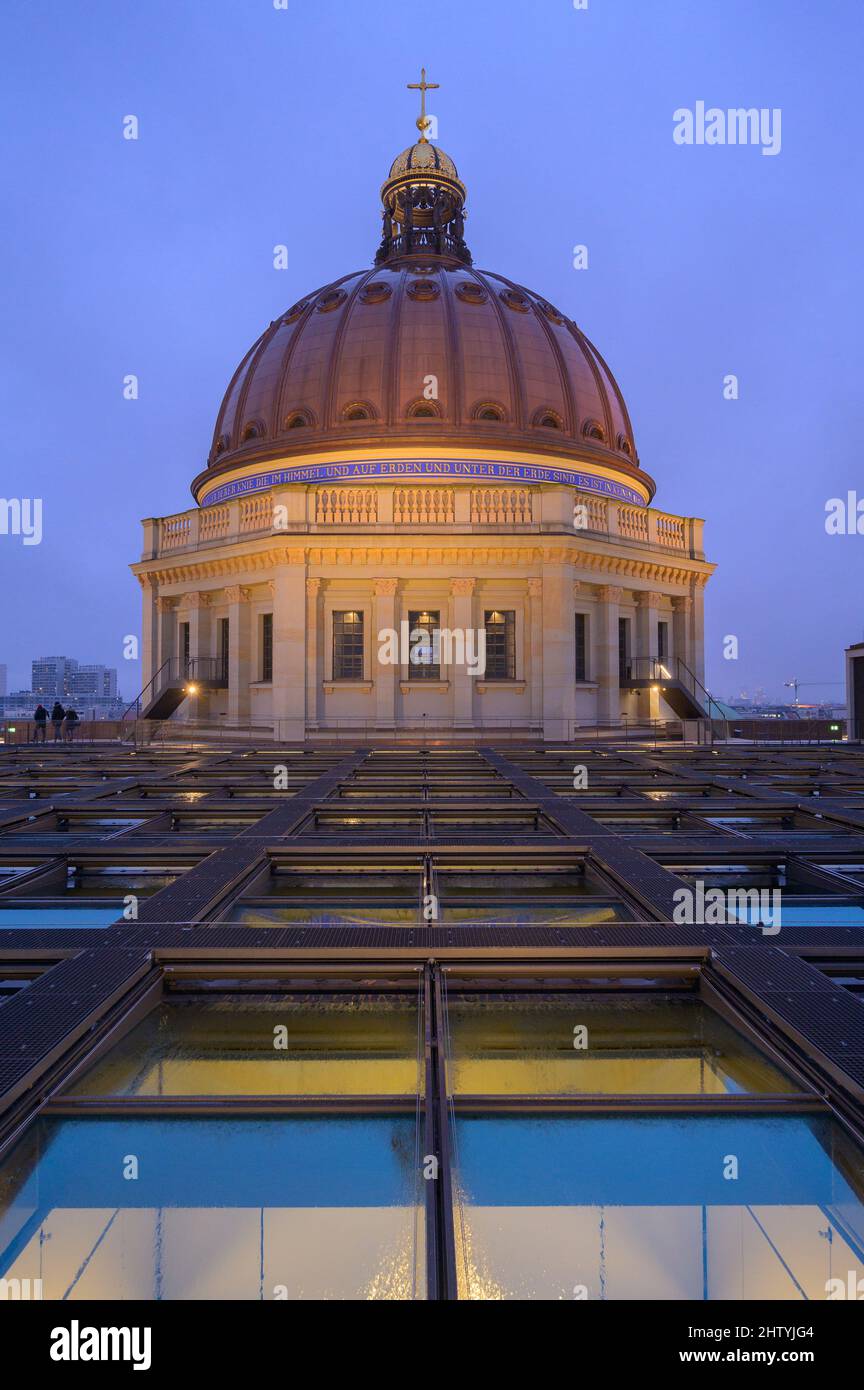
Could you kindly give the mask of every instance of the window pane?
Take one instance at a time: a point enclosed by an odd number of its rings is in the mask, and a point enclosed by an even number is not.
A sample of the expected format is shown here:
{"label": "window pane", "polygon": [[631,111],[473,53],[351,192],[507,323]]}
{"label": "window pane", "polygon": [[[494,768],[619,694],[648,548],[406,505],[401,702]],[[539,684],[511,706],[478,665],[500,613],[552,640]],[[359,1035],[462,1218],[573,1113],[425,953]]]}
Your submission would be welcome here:
{"label": "window pane", "polygon": [[364,631],[364,616],[362,612],[355,610],[335,612],[333,616],[333,680],[363,680]]}
{"label": "window pane", "polygon": [[[49,1300],[186,1299],[409,1299],[425,1297],[424,1195],[415,1116],[360,1116],[344,1117],[168,1118],[91,1118],[38,1122],[0,1167],[0,1277],[42,1281],[41,1296]],[[126,1154],[138,1159],[137,1181],[125,1179]]]}
{"label": "window pane", "polygon": [[447,1002],[452,1051],[451,1085],[456,1094],[579,1094],[632,1095],[685,1094],[699,1095],[781,1093],[797,1089],[792,1082],[722,1019],[695,996],[595,995],[574,993],[552,995],[525,993],[505,998],[451,993]]}
{"label": "window pane", "polygon": [[575,613],[575,681],[584,681],[588,680],[587,669],[586,646],[586,615],[582,613]]}
{"label": "window pane", "polygon": [[[474,1299],[824,1300],[833,1276],[864,1278],[862,1255],[864,1158],[850,1140],[824,1117],[534,1117],[457,1117],[454,1192],[460,1297]],[[728,1180],[730,1156],[737,1161],[736,1180]]]}
{"label": "window pane", "polygon": [[486,651],[486,662],[485,679],[515,680],[515,611],[492,610],[485,613]]}
{"label": "window pane", "polygon": [[186,997],[164,1000],[70,1088],[70,1094],[82,1096],[282,1095],[412,1095],[422,1091],[424,1079],[418,1056],[418,994],[299,994],[291,993],[262,996],[225,993],[216,998]]}
{"label": "window pane", "polygon": [[409,679],[440,679],[440,661],[435,661],[435,657],[439,654],[440,612],[428,610],[409,611],[409,640],[410,644],[408,674]]}
{"label": "window pane", "polygon": [[261,681],[272,681],[273,671],[273,613],[267,613],[262,616],[262,650]]}

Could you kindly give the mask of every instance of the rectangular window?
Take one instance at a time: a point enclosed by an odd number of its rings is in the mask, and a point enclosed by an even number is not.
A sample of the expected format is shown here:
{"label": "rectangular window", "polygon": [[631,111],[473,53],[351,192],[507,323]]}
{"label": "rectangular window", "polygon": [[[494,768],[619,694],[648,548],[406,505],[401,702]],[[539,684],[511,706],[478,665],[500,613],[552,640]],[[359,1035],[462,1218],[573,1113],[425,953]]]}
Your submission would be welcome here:
{"label": "rectangular window", "polygon": [[220,618],[218,626],[218,650],[219,666],[222,679],[227,682],[229,666],[229,636],[230,630],[228,618]]}
{"label": "rectangular window", "polygon": [[619,656],[619,679],[623,681],[629,678],[630,664],[629,619],[619,617],[618,628]]}
{"label": "rectangular window", "polygon": [[181,663],[181,671],[184,678],[188,671],[190,656],[190,624],[187,622],[182,622],[179,626],[179,651]]}
{"label": "rectangular window", "polygon": [[665,663],[668,657],[668,623],[664,621],[659,621],[657,631],[657,641],[658,659]]}
{"label": "rectangular window", "polygon": [[333,680],[363,680],[364,632],[364,616],[362,612],[353,610],[333,612]]}
{"label": "rectangular window", "polygon": [[266,613],[262,615],[261,630],[261,674],[260,679],[265,682],[272,682],[273,676],[273,613]]}
{"label": "rectangular window", "polygon": [[485,678],[493,680],[516,680],[515,645],[515,611],[486,611],[484,620],[486,637],[486,663]]}
{"label": "rectangular window", "polygon": [[587,663],[587,616],[583,613],[575,613],[575,681],[583,682],[588,680]]}
{"label": "rectangular window", "polygon": [[434,660],[438,644],[435,640],[436,633],[440,633],[440,612],[425,610],[409,611],[409,679],[440,679],[440,663]]}

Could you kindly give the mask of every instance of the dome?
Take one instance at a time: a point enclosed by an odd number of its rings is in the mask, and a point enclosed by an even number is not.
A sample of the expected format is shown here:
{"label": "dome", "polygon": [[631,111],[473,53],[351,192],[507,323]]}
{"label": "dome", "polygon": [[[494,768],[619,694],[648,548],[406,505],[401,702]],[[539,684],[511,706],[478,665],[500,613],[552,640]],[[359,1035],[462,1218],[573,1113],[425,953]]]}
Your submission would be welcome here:
{"label": "dome", "polygon": [[389,173],[388,182],[407,173],[420,173],[433,171],[458,182],[458,173],[454,162],[443,150],[427,141],[420,140],[404,151],[394,160]]}
{"label": "dome", "polygon": [[[495,467],[530,469],[533,457],[545,468],[540,480],[568,481],[637,502],[651,501],[655,484],[639,467],[633,431],[622,394],[604,359],[573,321],[539,294],[497,273],[476,269],[464,240],[464,189],[452,159],[424,136],[430,122],[423,107],[420,140],[398,156],[382,189],[383,237],[372,267],[353,272],[304,296],[269,325],[238,365],[219,410],[207,467],[192,484],[198,502],[227,497],[229,486],[251,491],[253,468],[283,460],[288,481],[304,481],[293,468],[317,463],[313,456],[372,458],[417,457],[421,449],[437,457],[510,460]],[[270,485],[262,472],[254,487]]]}
{"label": "dome", "polygon": [[[208,470],[195,481],[196,494],[217,475],[255,461],[375,444],[464,444],[598,462],[655,487],[638,466],[636,445],[623,396],[600,353],[571,320],[542,297],[504,277],[449,260],[415,257],[350,274],[307,295],[267,328],[240,363],[218,413]],[[433,377],[438,398],[426,399]]]}

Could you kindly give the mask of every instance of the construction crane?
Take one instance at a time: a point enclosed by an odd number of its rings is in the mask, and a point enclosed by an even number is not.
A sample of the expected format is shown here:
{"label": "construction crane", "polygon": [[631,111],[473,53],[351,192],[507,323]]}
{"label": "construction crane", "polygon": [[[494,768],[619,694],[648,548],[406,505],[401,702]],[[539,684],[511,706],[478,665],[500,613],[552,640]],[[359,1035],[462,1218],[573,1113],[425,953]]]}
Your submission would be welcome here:
{"label": "construction crane", "polygon": [[796,677],[791,680],[784,682],[785,688],[794,688],[794,705],[799,705],[798,694],[799,688],[806,686],[817,686],[821,687],[832,686],[842,686],[845,682],[833,681],[815,681],[801,682]]}

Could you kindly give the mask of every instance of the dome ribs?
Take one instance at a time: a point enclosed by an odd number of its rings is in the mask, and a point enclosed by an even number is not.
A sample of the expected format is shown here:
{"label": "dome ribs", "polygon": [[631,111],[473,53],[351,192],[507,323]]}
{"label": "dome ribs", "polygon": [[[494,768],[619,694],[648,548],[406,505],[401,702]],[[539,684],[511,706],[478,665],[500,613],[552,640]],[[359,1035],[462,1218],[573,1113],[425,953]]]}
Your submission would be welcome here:
{"label": "dome ribs", "polygon": [[385,380],[386,384],[385,418],[388,426],[392,428],[397,425],[397,403],[400,385],[400,351],[401,329],[408,272],[408,267],[403,264],[391,267],[391,273],[396,274],[397,279],[393,289],[390,325],[391,330],[388,336]]}
{"label": "dome ribs", "polygon": [[[229,450],[234,437],[238,414],[238,403],[242,393],[242,384],[237,384],[245,381],[245,375],[251,362],[264,338],[263,332],[240,361],[230,381],[222,402],[218,416],[211,447],[211,459],[216,445],[223,434],[227,434],[229,439]],[[226,420],[230,409],[232,413],[226,430]]]}
{"label": "dome ribs", "polygon": [[591,352],[599,363],[608,382],[608,386],[614,393],[620,409],[625,427],[626,434],[629,439],[633,449],[632,460],[635,464],[638,457],[632,425],[627,406],[617,381],[602,355],[591,341],[583,333],[583,337]]}
{"label": "dome ribs", "polygon": [[[517,372],[516,367],[517,352],[512,329],[500,300],[498,289],[490,285],[485,272],[474,271],[486,288],[498,320],[502,338],[506,345],[505,358],[511,398],[511,410],[516,428],[521,431],[526,429],[526,404],[524,384],[522,374]],[[512,289],[518,288],[502,277],[489,275]]]}
{"label": "dome ribs", "polygon": [[364,272],[358,272],[334,283],[330,288],[334,289],[344,287],[345,281],[354,278],[353,288],[347,292],[347,300],[336,309],[339,317],[331,346],[326,375],[326,390],[322,406],[322,417],[325,427],[334,427],[337,423],[336,398],[339,380],[339,366],[345,335],[354,310],[359,292],[373,279],[376,272],[374,268]]}
{"label": "dome ribs", "polygon": [[274,426],[273,434],[277,437],[283,431],[284,423],[290,409],[310,409],[310,403],[285,400],[290,384],[290,366],[296,346],[300,340],[303,328],[314,309],[314,301],[317,296],[313,296],[300,316],[291,326],[292,330],[282,358],[279,376],[274,393],[272,418]]}
{"label": "dome ribs", "polygon": [[580,428],[578,407],[572,381],[567,370],[565,358],[553,324],[547,320],[535,301],[533,305],[535,314],[548,341],[556,361],[564,400],[566,404],[566,413],[564,435],[574,439],[578,437]]}
{"label": "dome ribs", "polygon": [[[614,429],[607,391],[589,340],[572,320],[568,320],[568,327],[571,334],[578,343],[594,377],[597,391],[603,410],[606,435],[606,445],[611,449],[614,445]],[[580,421],[579,427],[580,431],[585,421]]]}
{"label": "dome ribs", "polygon": [[450,421],[458,422],[462,420],[467,407],[462,388],[464,369],[460,336],[456,330],[455,275],[442,268],[442,298],[444,303],[449,407],[448,416]]}
{"label": "dome ribs", "polygon": [[[193,494],[254,465],[293,459],[317,463],[316,457],[358,449],[361,457],[379,449],[397,458],[405,449],[453,458],[454,450],[486,459],[499,452],[597,467],[653,496],[654,484],[638,465],[630,420],[620,389],[601,355],[578,326],[540,296],[501,275],[467,266],[453,258],[419,253],[353,272],[305,297],[266,328],[236,369],[221,407],[207,467],[194,482]],[[425,379],[431,373],[440,378],[434,420],[422,409]],[[502,414],[498,423],[474,417],[481,404]],[[346,405],[364,406],[366,416],[347,420]],[[588,420],[598,423],[596,438],[583,434]],[[303,417],[302,427],[289,428],[292,415]],[[242,439],[254,415],[257,431]],[[543,426],[545,412],[556,426]]]}
{"label": "dome ribs", "polygon": [[246,405],[256,368],[282,321],[274,320],[260,337],[257,344],[244,377],[235,412],[232,434],[233,438],[233,447],[239,447],[242,442],[242,436],[246,418]]}

